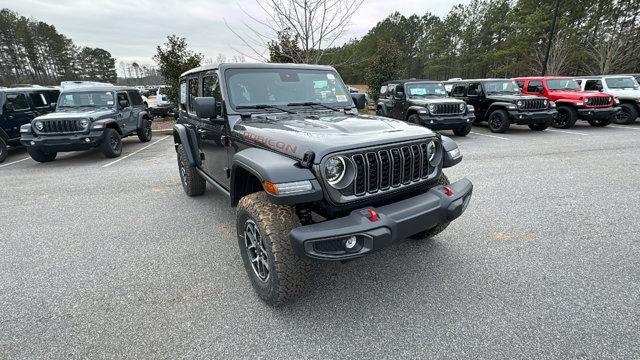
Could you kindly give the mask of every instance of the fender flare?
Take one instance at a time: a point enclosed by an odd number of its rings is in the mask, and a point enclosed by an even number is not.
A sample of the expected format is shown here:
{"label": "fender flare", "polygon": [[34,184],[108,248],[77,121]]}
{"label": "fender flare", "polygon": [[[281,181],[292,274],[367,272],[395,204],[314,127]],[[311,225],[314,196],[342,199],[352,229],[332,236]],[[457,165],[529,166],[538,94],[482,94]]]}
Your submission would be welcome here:
{"label": "fender flare", "polygon": [[506,111],[510,110],[508,108],[508,106],[517,106],[513,103],[507,102],[493,102],[489,107],[486,112],[487,115],[490,114],[497,109],[501,109]]}
{"label": "fender flare", "polygon": [[564,106],[569,106],[577,109],[576,101],[577,102],[579,100],[565,99],[559,99],[554,101],[556,103],[556,107],[566,105]]}
{"label": "fender flare", "polygon": [[418,114],[420,110],[426,110],[426,107],[417,105],[413,105],[409,107],[408,107],[406,111],[405,121],[406,120],[408,120],[409,114],[414,112]]}
{"label": "fender flare", "polygon": [[194,130],[189,128],[182,124],[175,124],[173,130],[174,144],[177,151],[178,145],[182,144],[185,149],[186,154],[188,162],[191,167],[197,167],[202,165],[202,161],[198,147],[197,137]]}
{"label": "fender flare", "polygon": [[143,123],[146,115],[146,119],[151,120],[147,111],[143,111],[138,114],[137,129],[142,129],[143,127]]}
{"label": "fender flare", "polygon": [[291,204],[309,202],[320,200],[323,198],[323,194],[322,189],[314,174],[309,168],[301,168],[298,161],[275,152],[259,148],[248,148],[234,154],[230,174],[230,182],[231,180],[230,193],[231,203],[234,207],[243,195],[239,187],[241,182],[238,178],[241,169],[250,173],[258,179],[262,185],[265,181],[275,184],[308,180],[312,185],[312,190],[306,192],[287,195],[274,195],[268,192],[267,193],[271,201],[277,204]]}

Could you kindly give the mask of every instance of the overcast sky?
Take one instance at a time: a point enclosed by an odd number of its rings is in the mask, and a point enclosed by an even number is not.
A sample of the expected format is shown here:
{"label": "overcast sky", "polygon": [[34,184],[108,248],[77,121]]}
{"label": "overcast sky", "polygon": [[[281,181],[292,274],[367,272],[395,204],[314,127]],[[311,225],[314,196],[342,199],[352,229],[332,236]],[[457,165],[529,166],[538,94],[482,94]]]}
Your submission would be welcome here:
{"label": "overcast sky", "polygon": [[[260,18],[262,15],[254,0],[136,0],[130,1],[118,0],[0,0],[0,8],[8,8],[22,15],[29,16],[53,25],[62,33],[69,37],[79,46],[99,47],[108,50],[117,60],[134,61],[144,64],[153,64],[152,57],[158,44],[163,43],[167,35],[176,34],[185,37],[192,48],[210,58],[216,58],[219,52],[231,57],[237,53],[231,47],[242,49],[240,41],[229,30],[223,21],[237,25],[244,17],[240,7]],[[344,40],[360,37],[379,21],[397,10],[405,15],[416,14],[422,15],[428,11],[439,16],[445,15],[453,5],[460,3],[468,3],[469,0],[366,0],[360,10],[352,19]]]}

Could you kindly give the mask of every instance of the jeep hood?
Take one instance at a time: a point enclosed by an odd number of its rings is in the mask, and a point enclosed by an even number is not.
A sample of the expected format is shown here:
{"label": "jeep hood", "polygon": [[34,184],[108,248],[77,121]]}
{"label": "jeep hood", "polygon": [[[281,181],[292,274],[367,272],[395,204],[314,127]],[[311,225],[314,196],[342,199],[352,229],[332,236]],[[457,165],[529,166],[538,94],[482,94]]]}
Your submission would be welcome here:
{"label": "jeep hood", "polygon": [[538,96],[533,95],[519,94],[508,95],[502,94],[490,94],[492,95],[487,95],[487,97],[493,100],[505,102],[514,102],[519,100],[534,99],[545,99]]}
{"label": "jeep hood", "polygon": [[411,98],[409,99],[410,103],[415,105],[424,106],[430,104],[451,104],[449,103],[457,104],[465,102],[463,101],[455,98],[443,97],[432,97],[428,98]]}
{"label": "jeep hood", "polygon": [[356,115],[329,113],[316,115],[307,114],[265,115],[256,116],[239,120],[233,127],[234,135],[255,146],[265,147],[301,160],[305,152],[311,151],[315,152],[315,162],[319,162],[327,154],[342,151],[376,146],[437,136],[434,132],[423,127],[388,118],[366,115]]}
{"label": "jeep hood", "polygon": [[552,96],[564,99],[572,99],[579,100],[580,98],[598,96],[606,97],[611,96],[609,93],[607,93],[596,91],[586,91],[578,90],[574,91],[568,90],[557,90],[549,92]]}
{"label": "jeep hood", "polygon": [[117,111],[113,109],[99,108],[101,109],[78,110],[80,109],[67,109],[60,111],[60,110],[37,117],[33,120],[50,120],[57,119],[80,118],[92,118],[95,120],[115,116],[117,113]]}
{"label": "jeep hood", "polygon": [[620,99],[631,99],[635,100],[640,98],[640,89],[609,89],[608,92],[609,93]]}

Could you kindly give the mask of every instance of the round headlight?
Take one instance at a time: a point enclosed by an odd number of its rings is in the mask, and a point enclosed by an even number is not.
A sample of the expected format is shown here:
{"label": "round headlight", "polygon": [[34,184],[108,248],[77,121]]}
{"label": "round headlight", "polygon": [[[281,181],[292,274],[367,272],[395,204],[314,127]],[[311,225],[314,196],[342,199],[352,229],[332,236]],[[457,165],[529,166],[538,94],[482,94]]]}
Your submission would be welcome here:
{"label": "round headlight", "polygon": [[87,119],[82,119],[80,122],[81,127],[85,128],[86,127],[88,126],[89,122]]}
{"label": "round headlight", "polygon": [[587,98],[583,101],[588,104],[589,103],[591,99],[589,98]]}
{"label": "round headlight", "polygon": [[346,164],[345,159],[341,156],[333,156],[326,162],[324,170],[324,174],[327,181],[330,185],[335,186],[341,181],[345,174],[346,168]]}
{"label": "round headlight", "polygon": [[612,98],[610,97],[608,97],[607,100],[609,102],[611,102]]}
{"label": "round headlight", "polygon": [[429,104],[428,106],[429,112],[433,112],[435,109],[435,105],[433,104]]}
{"label": "round headlight", "polygon": [[437,150],[436,143],[433,141],[432,141],[427,144],[427,153],[428,161],[431,163],[435,157],[436,155]]}
{"label": "round headlight", "polygon": [[42,131],[44,127],[43,123],[41,121],[38,121],[34,122],[34,125],[37,130]]}
{"label": "round headlight", "polygon": [[465,110],[465,105],[466,104],[462,103],[460,104],[459,105],[459,109],[461,112]]}
{"label": "round headlight", "polygon": [[544,105],[545,107],[548,106],[548,100],[545,99],[544,101]]}
{"label": "round headlight", "polygon": [[516,101],[518,102],[516,103],[518,107],[522,107],[523,104],[522,101],[518,100],[520,101]]}

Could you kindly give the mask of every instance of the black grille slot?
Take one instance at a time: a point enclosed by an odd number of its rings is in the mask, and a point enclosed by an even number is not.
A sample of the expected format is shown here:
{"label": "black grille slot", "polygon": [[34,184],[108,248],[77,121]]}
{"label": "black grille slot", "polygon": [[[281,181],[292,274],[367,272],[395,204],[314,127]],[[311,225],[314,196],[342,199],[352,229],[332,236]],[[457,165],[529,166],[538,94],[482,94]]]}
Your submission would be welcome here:
{"label": "black grille slot", "polygon": [[446,104],[435,104],[434,110],[434,114],[439,115],[445,115],[460,114],[464,112],[464,108],[461,112],[460,108],[460,104],[458,103],[448,103]]}
{"label": "black grille slot", "polygon": [[521,109],[524,110],[540,110],[548,108],[545,104],[545,100],[543,99],[529,99],[527,100],[523,100],[523,105]]}
{"label": "black grille slot", "polygon": [[396,147],[390,151],[393,164],[392,175],[392,187],[396,187],[400,185],[402,180],[402,158],[400,152]]}
{"label": "black grille slot", "polygon": [[421,162],[422,168],[421,177],[427,177],[429,173],[429,165],[427,153],[427,145],[423,143],[424,144],[420,144],[420,148],[422,155]]}
{"label": "black grille slot", "polygon": [[380,164],[380,190],[385,190],[389,188],[391,183],[391,159],[388,151],[384,150],[379,152]]}
{"label": "black grille slot", "polygon": [[610,105],[610,101],[609,98],[605,97],[592,97],[591,99],[590,97],[589,105],[594,106],[606,106]]}
{"label": "black grille slot", "polygon": [[411,153],[408,147],[402,147],[401,150],[402,158],[403,160],[402,183],[409,183],[411,179],[411,174],[412,166],[411,161],[412,161],[411,157]]}
{"label": "black grille slot", "polygon": [[412,180],[418,180],[420,177],[420,150],[418,146],[419,145],[412,145],[411,147],[412,159]]}
{"label": "black grille slot", "polygon": [[352,156],[355,165],[356,171],[356,177],[354,183],[354,189],[356,195],[363,195],[366,191],[366,176],[367,172],[365,168],[365,161],[363,156],[359,154]]}
{"label": "black grille slot", "polygon": [[42,121],[43,123],[43,129],[39,132],[46,133],[73,133],[83,131],[79,123],[79,120],[66,120],[46,120]]}
{"label": "black grille slot", "polygon": [[368,168],[367,190],[371,193],[378,191],[378,182],[379,172],[378,161],[376,153],[371,152],[366,154],[366,164]]}

